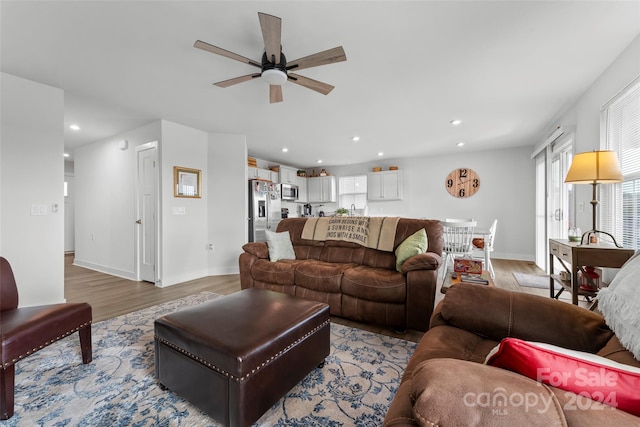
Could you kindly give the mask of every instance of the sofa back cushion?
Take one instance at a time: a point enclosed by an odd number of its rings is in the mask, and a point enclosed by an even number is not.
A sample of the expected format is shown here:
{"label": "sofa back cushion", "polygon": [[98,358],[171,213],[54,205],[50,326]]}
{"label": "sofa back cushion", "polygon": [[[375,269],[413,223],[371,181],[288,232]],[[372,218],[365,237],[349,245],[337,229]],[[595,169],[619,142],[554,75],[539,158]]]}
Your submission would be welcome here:
{"label": "sofa back cushion", "polygon": [[614,334],[606,325],[602,316],[587,309],[546,297],[512,291],[481,285],[458,283],[448,289],[440,309],[440,314],[449,324],[497,341],[507,337],[514,337],[526,340],[544,342],[580,351],[594,353],[601,350]]}
{"label": "sofa back cushion", "polygon": [[[397,225],[393,250],[395,251],[402,242],[422,228],[426,230],[428,245],[427,252],[432,252],[442,255],[443,239],[442,227],[439,220],[429,220],[409,218],[400,218]],[[366,249],[363,264],[375,268],[396,269],[396,259],[395,252],[389,252],[372,249]]]}
{"label": "sofa back cushion", "polygon": [[[296,259],[316,259],[328,262],[347,262],[365,265],[376,268],[382,268],[395,270],[396,266],[395,252],[388,252],[364,247],[355,243],[334,240],[320,241],[310,240],[301,238],[305,223],[308,218],[289,218],[281,221],[277,227],[277,232],[289,231],[296,255]],[[428,247],[427,251],[441,254],[443,245],[442,228],[440,221],[408,218],[400,218],[397,225],[393,251],[405,240],[423,227],[426,231],[428,240]]]}
{"label": "sofa back cushion", "polygon": [[443,248],[443,231],[441,223],[439,220],[432,220],[408,218],[400,218],[397,226],[394,247],[394,251],[402,242],[413,234],[417,232],[420,228],[424,228],[427,234],[428,244],[427,252],[431,252],[441,255]]}
{"label": "sofa back cushion", "polygon": [[281,220],[277,228],[277,232],[289,231],[296,256],[296,259],[302,260],[307,259],[320,259],[320,255],[324,247],[325,243],[324,241],[317,241],[300,238],[307,218],[290,218]]}
{"label": "sofa back cushion", "polygon": [[366,248],[360,244],[336,240],[326,240],[320,258],[321,261],[337,263],[354,263],[360,265],[364,263],[366,251]]}

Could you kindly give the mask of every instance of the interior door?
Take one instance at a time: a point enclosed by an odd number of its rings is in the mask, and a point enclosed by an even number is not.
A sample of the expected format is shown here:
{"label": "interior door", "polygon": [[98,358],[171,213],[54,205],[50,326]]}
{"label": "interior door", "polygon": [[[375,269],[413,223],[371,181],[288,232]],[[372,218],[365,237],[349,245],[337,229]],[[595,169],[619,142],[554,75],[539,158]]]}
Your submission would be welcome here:
{"label": "interior door", "polygon": [[137,149],[137,208],[136,231],[138,280],[146,281],[154,283],[158,282],[157,267],[158,254],[157,243],[157,234],[158,168],[157,143],[149,143]]}

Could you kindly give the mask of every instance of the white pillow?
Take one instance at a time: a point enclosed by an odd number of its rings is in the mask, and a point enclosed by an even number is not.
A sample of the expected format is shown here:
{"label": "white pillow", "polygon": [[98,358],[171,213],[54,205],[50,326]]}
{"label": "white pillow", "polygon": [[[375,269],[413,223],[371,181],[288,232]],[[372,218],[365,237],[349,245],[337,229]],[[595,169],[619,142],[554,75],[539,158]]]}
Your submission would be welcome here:
{"label": "white pillow", "polygon": [[295,260],[295,253],[291,241],[289,231],[277,233],[266,230],[266,235],[270,261],[274,262],[280,260],[288,259],[291,260]]}
{"label": "white pillow", "polygon": [[602,313],[608,326],[613,330],[622,345],[634,355],[636,359],[640,361],[640,251],[627,261],[616,275],[609,286],[600,290],[597,297],[599,309]]}

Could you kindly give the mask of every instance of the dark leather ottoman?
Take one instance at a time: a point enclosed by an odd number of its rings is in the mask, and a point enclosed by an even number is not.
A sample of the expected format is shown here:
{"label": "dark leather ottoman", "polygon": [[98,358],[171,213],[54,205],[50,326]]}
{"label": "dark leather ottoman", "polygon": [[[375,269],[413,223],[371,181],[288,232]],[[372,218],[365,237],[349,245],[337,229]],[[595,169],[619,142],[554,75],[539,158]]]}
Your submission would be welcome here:
{"label": "dark leather ottoman", "polygon": [[226,425],[246,426],[256,421],[314,368],[321,364],[329,353],[330,337],[329,305],[263,289],[247,289],[216,300],[159,318],[155,322],[155,373],[161,385],[181,395],[212,417]]}

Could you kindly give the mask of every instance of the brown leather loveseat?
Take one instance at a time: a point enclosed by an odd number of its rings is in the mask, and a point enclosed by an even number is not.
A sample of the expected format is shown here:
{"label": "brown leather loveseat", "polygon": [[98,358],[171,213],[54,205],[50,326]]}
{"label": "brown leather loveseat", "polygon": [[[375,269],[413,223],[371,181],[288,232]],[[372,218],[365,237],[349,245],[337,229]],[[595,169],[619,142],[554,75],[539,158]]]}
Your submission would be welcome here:
{"label": "brown leather loveseat", "polygon": [[428,239],[426,253],[415,255],[402,264],[401,272],[396,270],[396,257],[394,251],[384,251],[341,240],[314,240],[301,238],[307,218],[291,218],[280,221],[277,232],[289,232],[295,254],[295,260],[270,261],[268,245],[264,242],[253,242],[245,244],[239,259],[241,288],[264,288],[329,304],[331,314],[357,321],[388,326],[398,330],[411,329],[425,331],[428,327],[429,319],[433,310],[438,273],[442,260],[442,228],[440,221],[404,218],[398,219],[393,244],[394,250],[408,237],[424,228]]}
{"label": "brown leather loveseat", "polygon": [[[601,315],[583,308],[553,299],[481,285],[457,284],[451,287],[434,311],[429,329],[423,337],[408,364],[383,426],[573,426],[640,426],[640,417],[590,399],[561,387],[562,381],[571,375],[564,375],[554,386],[540,383],[514,371],[484,364],[485,358],[500,341],[508,336],[593,354],[632,367],[640,367],[640,362],[622,346]],[[588,376],[583,372],[584,384],[610,381],[610,374],[594,373]],[[549,370],[549,374],[568,373],[550,367],[551,363],[542,367]],[[608,393],[603,401],[616,401],[615,394]],[[525,367],[530,359],[523,359]]]}

